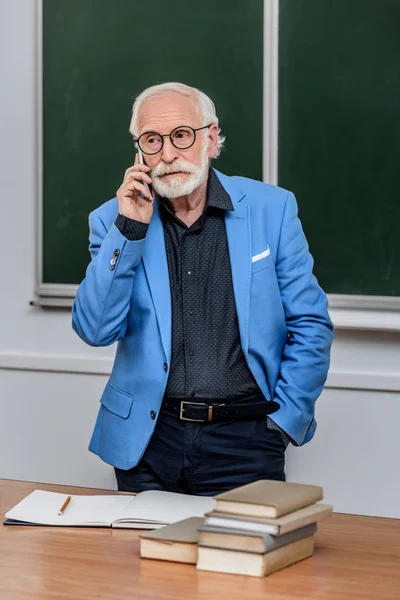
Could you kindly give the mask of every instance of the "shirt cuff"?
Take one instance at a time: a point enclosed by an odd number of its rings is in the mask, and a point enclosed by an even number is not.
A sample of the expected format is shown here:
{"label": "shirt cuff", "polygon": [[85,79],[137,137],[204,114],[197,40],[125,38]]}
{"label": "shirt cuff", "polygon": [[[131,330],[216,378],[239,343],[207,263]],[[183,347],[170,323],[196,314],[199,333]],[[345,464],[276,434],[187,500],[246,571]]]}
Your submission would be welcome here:
{"label": "shirt cuff", "polygon": [[292,440],[290,436],[283,430],[268,416],[267,417],[267,425],[268,429],[272,430],[276,430],[280,432],[284,441],[286,448]]}
{"label": "shirt cuff", "polygon": [[148,224],[127,217],[119,213],[115,223],[116,226],[124,237],[131,241],[136,241],[144,239],[146,237],[148,226]]}

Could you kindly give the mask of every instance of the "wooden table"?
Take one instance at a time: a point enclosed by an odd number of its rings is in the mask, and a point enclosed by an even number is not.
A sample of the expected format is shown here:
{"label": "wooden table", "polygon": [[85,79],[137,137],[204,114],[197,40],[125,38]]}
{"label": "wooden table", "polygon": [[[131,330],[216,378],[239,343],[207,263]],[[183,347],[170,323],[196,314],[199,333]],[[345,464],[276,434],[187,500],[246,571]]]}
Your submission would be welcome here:
{"label": "wooden table", "polygon": [[[8,527],[0,525],[0,600],[68,600],[170,599],[246,600],[274,599],[363,600],[400,600],[400,520],[334,514],[332,518],[321,523],[316,538],[315,553],[313,557],[263,579],[213,573],[197,572],[194,566],[140,559],[138,531],[124,530],[20,526]],[[14,505],[36,488],[75,494],[114,493],[98,490],[4,480],[0,480],[0,519]]]}

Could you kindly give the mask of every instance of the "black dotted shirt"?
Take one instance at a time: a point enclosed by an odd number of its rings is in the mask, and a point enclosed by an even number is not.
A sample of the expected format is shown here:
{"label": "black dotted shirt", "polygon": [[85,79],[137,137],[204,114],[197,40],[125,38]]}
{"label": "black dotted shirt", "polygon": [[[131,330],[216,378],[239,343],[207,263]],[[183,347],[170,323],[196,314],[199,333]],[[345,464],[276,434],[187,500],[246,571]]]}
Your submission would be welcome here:
{"label": "black dotted shirt", "polygon": [[[234,210],[231,200],[215,173],[210,168],[206,206],[201,216],[188,228],[174,213],[172,205],[167,199],[160,200],[160,212],[163,223],[171,290],[172,312],[172,354],[169,378],[167,383],[166,396],[180,398],[223,399],[231,397],[245,396],[261,392],[247,365],[241,347],[224,218],[224,210]],[[138,239],[144,237],[148,226],[119,215],[115,224],[128,239]]]}

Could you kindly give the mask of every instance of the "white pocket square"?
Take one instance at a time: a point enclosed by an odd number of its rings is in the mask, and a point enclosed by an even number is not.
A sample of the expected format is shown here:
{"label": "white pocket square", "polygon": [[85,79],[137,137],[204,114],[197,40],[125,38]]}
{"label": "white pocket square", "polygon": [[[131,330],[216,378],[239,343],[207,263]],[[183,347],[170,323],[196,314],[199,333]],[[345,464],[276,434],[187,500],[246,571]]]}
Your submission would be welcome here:
{"label": "white pocket square", "polygon": [[255,262],[264,258],[270,255],[270,250],[268,246],[267,249],[260,253],[252,257],[252,262]]}

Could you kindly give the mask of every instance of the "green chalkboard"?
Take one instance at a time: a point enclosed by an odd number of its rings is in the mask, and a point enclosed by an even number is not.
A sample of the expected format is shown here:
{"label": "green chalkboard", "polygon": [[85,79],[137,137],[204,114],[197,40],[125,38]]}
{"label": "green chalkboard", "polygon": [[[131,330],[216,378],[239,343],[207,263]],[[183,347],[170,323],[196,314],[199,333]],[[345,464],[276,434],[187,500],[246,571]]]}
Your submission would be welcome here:
{"label": "green chalkboard", "polygon": [[227,135],[226,149],[215,166],[229,174],[240,174],[258,179],[262,178],[263,0],[153,0],[149,2],[134,0],[43,0],[43,239],[42,284],[77,284],[82,280],[89,259],[87,218],[90,211],[115,195],[126,169],[133,161],[133,144],[128,130],[133,97],[148,86],[166,81],[181,81],[199,88],[211,96],[215,102],[223,131]]}
{"label": "green chalkboard", "polygon": [[301,217],[315,260],[315,271],[325,291],[341,294],[400,296],[400,205],[398,188],[400,151],[400,1],[393,0],[280,0],[279,24],[279,183],[295,192],[299,203]]}

